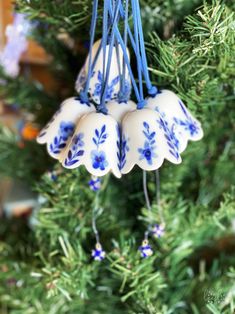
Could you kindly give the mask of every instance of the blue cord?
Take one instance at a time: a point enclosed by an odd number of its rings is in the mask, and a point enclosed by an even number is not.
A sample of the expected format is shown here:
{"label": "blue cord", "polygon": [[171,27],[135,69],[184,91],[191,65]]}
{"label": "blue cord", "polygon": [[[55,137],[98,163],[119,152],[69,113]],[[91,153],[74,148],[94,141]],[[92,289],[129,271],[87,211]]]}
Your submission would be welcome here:
{"label": "blue cord", "polygon": [[135,0],[132,0],[132,8],[134,32],[136,49],[137,67],[139,84],[140,100],[137,105],[137,109],[141,109],[143,108],[145,104],[144,97],[143,89],[142,72],[142,63],[141,59],[139,41],[140,43],[138,31],[138,26],[137,11],[136,4]]}
{"label": "blue cord", "polygon": [[[122,70],[123,72],[121,76],[120,87],[120,91],[118,96],[119,98],[119,102],[127,102],[129,96],[129,92],[126,89],[126,81],[128,81],[128,74],[126,78],[126,66],[124,57],[123,55],[122,66]],[[125,16],[124,21],[125,21],[124,28],[124,35],[123,33],[124,43],[127,48],[128,38],[128,31],[129,7],[129,0],[126,0],[125,12]],[[121,8],[120,6],[120,12],[121,10],[122,6]]]}
{"label": "blue cord", "polygon": [[[98,111],[103,113],[106,114],[107,114],[107,109],[105,103],[105,99],[106,101],[108,87],[110,70],[111,65],[113,48],[114,44],[115,34],[115,27],[117,26],[117,22],[119,15],[118,16],[119,11],[120,3],[121,0],[117,0],[114,17],[113,20],[113,26],[110,38],[109,49],[108,59],[107,66],[107,72],[105,78],[104,84],[104,88],[101,99],[100,105],[96,106],[98,107]],[[111,2],[109,2],[109,4],[106,8],[106,9],[110,7],[111,6]]]}
{"label": "blue cord", "polygon": [[[123,56],[125,61],[126,67],[127,65],[128,70],[131,80],[136,97],[138,102],[140,102],[140,96],[138,88],[132,71],[129,58],[127,53],[126,51],[126,47],[119,30],[117,26],[115,24],[114,26],[115,32],[115,36],[121,47],[123,52]],[[109,11],[111,15],[113,14],[112,10],[109,6]]]}
{"label": "blue cord", "polygon": [[142,58],[143,67],[144,77],[145,75],[146,85],[148,90],[148,94],[153,97],[158,93],[158,91],[157,87],[153,86],[150,79],[149,74],[147,60],[145,47],[144,40],[142,24],[141,17],[141,13],[140,9],[139,0],[132,0],[134,1],[137,15],[137,21],[139,32],[140,46]]}
{"label": "blue cord", "polygon": [[105,75],[106,69],[105,64],[106,66],[106,50],[108,39],[108,12],[107,8],[108,2],[110,0],[104,0],[103,13],[103,29],[102,40],[103,58],[103,71],[102,75],[103,81],[104,82]]}
{"label": "blue cord", "polygon": [[92,61],[92,50],[94,42],[96,25],[97,21],[98,9],[98,0],[94,0],[93,5],[92,18],[90,32],[90,38],[89,55],[88,68],[88,72],[86,84],[84,89],[80,94],[80,98],[84,103],[88,103],[89,102],[88,93],[90,82],[92,74],[92,69],[91,65]]}
{"label": "blue cord", "polygon": [[128,68],[129,73],[132,83],[133,87],[137,100],[137,102],[140,102],[141,100],[139,91],[133,74],[130,63],[128,55],[126,51],[126,47],[120,34],[119,30],[115,27],[115,35],[117,39],[118,40],[123,52],[123,54],[127,68]]}
{"label": "blue cord", "polygon": [[117,60],[118,67],[118,71],[120,80],[120,89],[118,95],[118,99],[119,103],[123,102],[123,97],[119,97],[121,96],[121,92],[123,77],[124,74],[122,72],[120,59],[119,46],[118,42],[117,41],[115,37],[115,45],[114,43],[115,47]]}

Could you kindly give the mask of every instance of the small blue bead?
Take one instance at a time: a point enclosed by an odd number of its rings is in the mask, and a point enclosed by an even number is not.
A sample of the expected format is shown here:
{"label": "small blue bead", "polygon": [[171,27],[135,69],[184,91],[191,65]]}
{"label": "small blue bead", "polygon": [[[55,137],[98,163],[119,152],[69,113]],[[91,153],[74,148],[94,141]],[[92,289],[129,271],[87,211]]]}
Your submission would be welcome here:
{"label": "small blue bead", "polygon": [[89,104],[89,102],[88,95],[86,93],[82,92],[80,94],[80,101],[83,103]]}
{"label": "small blue bead", "polygon": [[154,86],[153,86],[148,90],[148,94],[152,97],[155,97],[157,95],[158,91],[158,89]]}
{"label": "small blue bead", "polygon": [[143,109],[144,108],[146,104],[146,100],[141,100],[143,101],[138,102],[137,107],[137,109]]}

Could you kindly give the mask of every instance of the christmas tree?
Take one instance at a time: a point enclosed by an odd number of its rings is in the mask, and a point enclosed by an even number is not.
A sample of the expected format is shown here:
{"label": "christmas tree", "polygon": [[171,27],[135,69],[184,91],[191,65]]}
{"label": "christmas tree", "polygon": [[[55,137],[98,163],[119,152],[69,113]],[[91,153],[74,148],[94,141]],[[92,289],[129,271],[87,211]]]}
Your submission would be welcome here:
{"label": "christmas tree", "polygon": [[[195,116],[201,121],[204,131],[203,141],[189,144],[181,165],[173,165],[167,162],[160,169],[160,201],[156,199],[155,174],[149,173],[148,190],[153,211],[150,218],[142,186],[142,171],[137,168],[120,180],[110,175],[103,177],[100,192],[95,192],[89,187],[90,176],[84,168],[68,170],[48,158],[45,147],[39,145],[34,141],[24,139],[24,146],[19,145],[19,138],[5,127],[0,129],[0,173],[29,182],[40,197],[40,207],[35,214],[35,222],[31,228],[21,219],[2,219],[0,225],[0,283],[0,313],[90,313],[131,313],[135,314],[180,313],[234,313],[235,309],[235,202],[233,185],[235,181],[234,162],[234,77],[235,57],[234,14],[235,4],[231,1],[141,0],[141,8],[149,66],[153,81],[159,89],[168,88],[176,92]],[[93,2],[84,0],[70,1],[28,0],[16,0],[16,10],[27,15],[28,19],[36,25],[31,35],[51,56],[50,70],[58,81],[57,90],[49,92],[37,82],[22,74],[13,78],[9,76],[1,69],[0,95],[10,104],[16,104],[35,117],[35,122],[43,128],[64,99],[75,95],[74,86],[77,75],[85,59],[88,50],[87,43]],[[138,250],[150,219],[160,221],[160,208],[164,212],[165,234],[152,240],[153,256],[142,260]],[[95,243],[91,222],[93,209],[99,207],[97,222],[103,247],[107,253],[103,262],[95,262],[90,255]],[[99,17],[98,24],[102,34],[102,21]]]}

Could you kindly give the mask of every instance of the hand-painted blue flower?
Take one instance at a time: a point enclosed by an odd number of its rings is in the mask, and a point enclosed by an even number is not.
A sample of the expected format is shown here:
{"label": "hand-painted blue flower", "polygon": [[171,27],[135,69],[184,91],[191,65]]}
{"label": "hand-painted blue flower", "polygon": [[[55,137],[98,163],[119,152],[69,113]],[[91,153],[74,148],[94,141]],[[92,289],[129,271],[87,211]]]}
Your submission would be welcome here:
{"label": "hand-painted blue flower", "polygon": [[106,159],[106,155],[104,151],[93,150],[91,153],[92,163],[93,168],[95,169],[99,169],[103,171],[108,165],[108,163]]}
{"label": "hand-painted blue flower", "polygon": [[200,129],[196,121],[192,119],[192,118],[188,113],[186,109],[181,101],[179,101],[180,106],[186,118],[186,120],[182,120],[175,117],[174,120],[177,124],[183,126],[186,131],[188,130],[189,131],[191,136],[193,136],[198,133]]}
{"label": "hand-painted blue flower", "polygon": [[105,143],[106,139],[107,139],[108,135],[106,132],[106,127],[107,126],[103,125],[100,131],[97,129],[95,129],[95,137],[92,138],[92,139],[94,143],[97,147],[97,150],[101,144]]}
{"label": "hand-painted blue flower", "polygon": [[[112,93],[114,93],[114,86],[118,84],[120,78],[118,76],[112,80],[110,84],[111,85],[108,85],[106,92],[106,98],[105,96],[106,101],[109,100],[113,99],[116,96]],[[103,73],[100,71],[98,71],[97,76],[97,83],[95,84],[95,88],[93,96],[97,96],[100,97],[101,95],[103,84]]]}
{"label": "hand-painted blue flower", "polygon": [[82,133],[80,133],[76,135],[75,136],[73,139],[73,145],[72,149],[74,150],[78,148],[76,147],[80,147],[84,146],[84,143],[82,139],[84,138],[84,134]]}
{"label": "hand-painted blue flower", "polygon": [[67,122],[63,121],[60,123],[59,132],[60,136],[64,139],[62,140],[66,140],[73,134],[75,126],[74,123],[70,122]]}
{"label": "hand-painted blue flower", "polygon": [[72,166],[78,162],[80,161],[80,157],[84,155],[84,150],[80,148],[84,146],[84,143],[82,139],[83,139],[84,135],[83,133],[78,133],[73,139],[73,144],[72,149],[70,149],[67,156],[65,160],[65,165],[68,166]]}
{"label": "hand-painted blue flower", "polygon": [[157,156],[154,151],[156,148],[156,146],[152,146],[148,141],[145,141],[144,146],[144,148],[139,148],[138,151],[140,153],[140,157],[139,159],[141,160],[146,159],[147,163],[150,165],[152,165],[153,161],[152,159],[157,157]]}
{"label": "hand-painted blue flower", "polygon": [[163,129],[165,138],[166,138],[169,150],[170,153],[177,159],[179,159],[180,156],[178,151],[179,149],[179,145],[180,143],[175,134],[174,128],[175,130],[175,124],[172,125],[171,130],[169,127],[168,123],[164,118],[165,115],[161,113],[160,114],[160,119],[158,120],[157,121],[161,129]]}
{"label": "hand-painted blue flower", "polygon": [[50,143],[50,151],[55,154],[59,154],[63,148],[64,149],[66,147],[67,141],[72,135],[74,132],[75,125],[71,122],[66,122],[62,121],[60,124],[59,129],[58,136],[55,136],[53,141],[54,142]]}

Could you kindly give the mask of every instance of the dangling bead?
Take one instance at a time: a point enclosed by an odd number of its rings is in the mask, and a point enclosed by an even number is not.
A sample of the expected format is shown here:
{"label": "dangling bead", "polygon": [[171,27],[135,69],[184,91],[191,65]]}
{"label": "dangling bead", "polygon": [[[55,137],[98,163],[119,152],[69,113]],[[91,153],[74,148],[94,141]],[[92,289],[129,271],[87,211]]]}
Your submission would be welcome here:
{"label": "dangling bead", "polygon": [[159,226],[159,224],[155,224],[152,230],[153,236],[157,238],[159,238],[163,236],[165,232],[165,228],[164,224],[160,224]]}
{"label": "dangling bead", "polygon": [[142,243],[142,244],[139,248],[140,253],[142,258],[146,258],[151,256],[153,255],[153,251],[150,245],[149,244],[147,239],[145,239]]}
{"label": "dangling bead", "polygon": [[105,252],[102,248],[102,247],[100,243],[97,243],[95,248],[96,249],[92,250],[92,256],[95,261],[102,261],[105,257],[106,253]]}
{"label": "dangling bead", "polygon": [[95,192],[99,191],[101,187],[101,179],[95,176],[92,176],[90,181],[89,182],[90,189]]}

